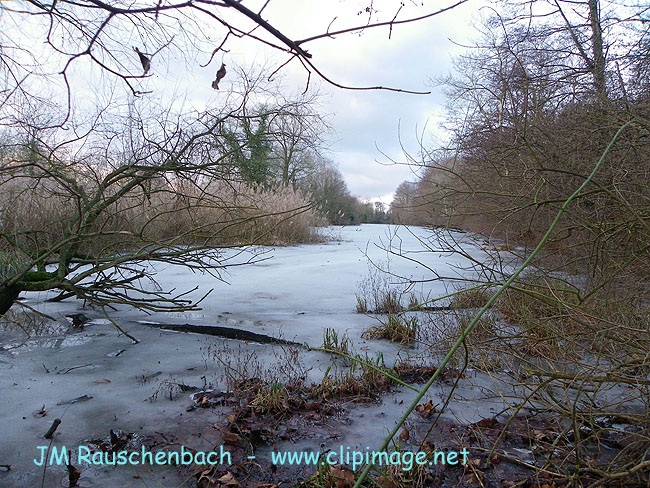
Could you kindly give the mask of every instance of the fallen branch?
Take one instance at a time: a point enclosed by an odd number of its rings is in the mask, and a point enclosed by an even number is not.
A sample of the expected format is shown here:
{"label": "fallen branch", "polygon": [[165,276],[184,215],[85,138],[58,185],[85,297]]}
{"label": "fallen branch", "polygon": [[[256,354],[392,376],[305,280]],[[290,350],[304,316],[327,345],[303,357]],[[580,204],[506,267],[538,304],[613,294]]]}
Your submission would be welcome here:
{"label": "fallen branch", "polygon": [[286,345],[296,345],[300,346],[301,344],[245,330],[218,326],[204,326],[188,324],[157,324],[147,323],[148,326],[161,329],[195,333],[223,337],[229,339],[257,342],[263,344],[270,343]]}
{"label": "fallen branch", "polygon": [[44,436],[47,439],[52,439],[53,435],[61,423],[61,419],[57,418],[56,418],[47,432]]}
{"label": "fallen branch", "polygon": [[58,406],[65,405],[70,405],[81,402],[90,400],[94,397],[87,395],[83,395],[81,396],[71,400],[62,401],[57,403]]}
{"label": "fallen branch", "polygon": [[57,374],[67,374],[67,373],[76,369],[78,369],[91,366],[90,367],[94,368],[94,366],[92,363],[88,363],[88,364],[81,365],[69,368],[63,371],[58,372]]}

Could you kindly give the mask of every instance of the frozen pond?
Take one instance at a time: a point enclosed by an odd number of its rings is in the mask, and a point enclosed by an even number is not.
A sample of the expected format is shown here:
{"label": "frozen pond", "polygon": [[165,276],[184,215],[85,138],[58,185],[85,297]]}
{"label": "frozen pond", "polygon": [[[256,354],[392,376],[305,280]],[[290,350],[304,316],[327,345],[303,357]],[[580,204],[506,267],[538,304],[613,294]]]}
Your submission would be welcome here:
{"label": "frozen pond", "polygon": [[[106,437],[110,429],[146,434],[167,433],[178,441],[198,446],[211,441],[205,430],[210,423],[222,422],[222,412],[203,409],[188,413],[189,393],[176,391],[168,385],[225,387],[224,368],[251,353],[265,368],[284,353],[276,346],[149,328],[143,322],[223,326],[239,328],[317,347],[323,343],[323,331],[328,327],[348,336],[358,350],[374,354],[381,351],[389,364],[398,355],[407,357],[410,348],[383,341],[361,339],[361,332],[377,321],[374,317],[354,312],[361,281],[373,271],[371,261],[397,275],[389,280],[392,286],[403,289],[399,276],[417,281],[410,291],[421,297],[441,297],[451,290],[446,280],[431,281],[434,276],[471,276],[466,258],[441,251],[425,229],[366,225],[327,230],[336,238],[326,243],[279,248],[264,248],[257,264],[228,268],[223,274],[226,284],[209,275],[189,271],[180,266],[157,266],[156,280],[165,289],[187,290],[199,285],[195,298],[213,288],[198,312],[148,314],[128,308],[119,308],[111,317],[141,342],[136,345],[120,334],[94,309],[83,309],[83,303],[72,299],[59,303],[45,303],[51,293],[29,294],[24,302],[67,324],[65,315],[82,312],[92,319],[83,332],[59,332],[25,341],[13,333],[0,332],[0,432],[0,464],[11,465],[11,471],[0,471],[0,486],[40,486],[43,470],[33,463],[40,454],[36,447],[50,444],[42,437],[56,417],[63,419],[52,445],[73,447],[89,440]],[[345,423],[338,426],[337,442],[352,446],[377,445],[414,395],[413,391],[398,388],[379,403],[353,407]],[[92,468],[82,471],[81,486],[136,486],[133,476],[167,477],[164,486],[176,486],[181,482],[172,468],[152,474],[125,468]],[[462,383],[459,392],[468,402],[451,406],[445,415],[465,421],[478,421],[501,404],[471,402],[476,392],[472,381],[483,382],[478,373]],[[299,356],[312,381],[319,381],[332,361],[329,355],[303,349]],[[454,236],[472,258],[484,260],[483,243],[457,232]],[[65,467],[49,467],[44,486],[60,486],[67,480]],[[442,384],[432,389],[429,395],[435,405],[449,388]],[[386,251],[387,246],[408,258],[400,258]],[[421,239],[431,248],[425,252]],[[234,259],[249,259],[245,254]]]}
{"label": "frozen pond", "polygon": [[[422,228],[401,228],[383,225],[363,225],[356,227],[330,228],[329,233],[335,240],[329,243],[277,248],[261,248],[257,264],[227,268],[222,276],[227,285],[207,274],[191,273],[179,266],[158,266],[157,280],[164,288],[174,287],[179,291],[199,286],[193,297],[198,298],[209,289],[215,289],[201,304],[201,312],[154,314],[144,320],[167,322],[186,322],[210,325],[220,320],[232,325],[258,328],[262,332],[313,345],[315,338],[321,340],[321,329],[328,327],[350,332],[351,337],[358,337],[368,323],[368,318],[355,314],[356,294],[360,292],[360,282],[378,266],[397,275],[389,278],[391,288],[403,289],[401,277],[421,281],[435,278],[427,266],[440,275],[450,277],[470,274],[461,270],[469,266],[469,261],[451,253],[437,252],[424,252],[421,239],[432,247],[438,247],[438,242],[430,242],[430,233]],[[442,281],[429,281],[413,285],[413,290],[418,296],[437,297],[447,295],[449,283]],[[476,259],[484,259],[484,253],[462,233],[454,236],[465,244],[466,250]],[[133,320],[134,314],[129,310],[115,316]],[[234,258],[234,263],[251,258],[244,254]],[[403,259],[385,250],[389,248],[409,258]]]}

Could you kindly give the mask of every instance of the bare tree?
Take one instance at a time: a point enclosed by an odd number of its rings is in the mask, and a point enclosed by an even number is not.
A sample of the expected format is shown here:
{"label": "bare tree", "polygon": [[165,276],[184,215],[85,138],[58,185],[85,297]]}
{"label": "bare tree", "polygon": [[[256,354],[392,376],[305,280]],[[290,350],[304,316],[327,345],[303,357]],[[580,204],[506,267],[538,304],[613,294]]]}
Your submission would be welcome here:
{"label": "bare tree", "polygon": [[358,223],[358,201],[350,193],[343,177],[333,162],[319,155],[315,160],[316,170],[301,182],[301,187],[310,194],[316,208],[331,224],[340,225]]}
{"label": "bare tree", "polygon": [[[457,76],[449,80],[451,141],[446,148],[422,148],[418,189],[430,214],[427,224],[436,226],[436,206],[449,209],[447,225],[481,233],[481,258],[463,249],[464,236],[447,229],[436,229],[420,243],[434,253],[444,250],[461,255],[468,265],[451,301],[451,309],[464,309],[457,324],[447,323],[438,330],[454,339],[440,348],[446,362],[464,347],[465,351],[454,358],[500,376],[513,367],[507,394],[525,385],[526,394],[499,413],[511,416],[496,429],[501,432],[488,441],[489,460],[517,420],[551,419],[570,427],[571,439],[564,454],[541,455],[544,475],[564,480],[568,472],[583,485],[606,486],[615,482],[645,484],[650,476],[645,446],[650,428],[649,403],[636,401],[647,396],[647,384],[626,395],[647,379],[649,354],[648,297],[650,274],[650,183],[647,162],[650,158],[647,79],[633,80],[630,72],[643,68],[643,45],[648,39],[642,29],[622,43],[617,35],[627,28],[624,6],[601,10],[601,1],[555,1],[547,2],[501,2],[513,8],[490,17],[479,41],[458,62]],[[622,449],[616,453],[616,462],[589,463],[582,454],[607,438],[606,428],[592,430],[580,441],[575,434],[585,418],[634,414],[636,428],[644,434],[644,448]],[[449,286],[456,274],[441,275],[431,268],[431,278]],[[414,408],[437,377],[440,367],[410,408]],[[498,319],[480,325],[489,309]],[[612,402],[600,393],[619,389]],[[435,327],[442,317],[436,312],[427,324]],[[399,242],[392,251],[408,260]],[[636,19],[647,6],[635,6]],[[425,346],[440,344],[438,335]],[[533,404],[534,414],[522,413]],[[397,203],[409,201],[402,193]],[[630,357],[640,358],[632,368]],[[625,53],[626,45],[638,47]],[[390,435],[399,431],[399,422]]]}
{"label": "bare tree", "polygon": [[[532,49],[538,58],[549,52],[544,46],[550,43],[556,47],[551,51],[558,59],[554,66],[557,79],[564,77],[586,84],[585,77],[589,79],[591,93],[601,102],[609,98],[611,90],[622,89],[623,79],[632,74],[627,69],[631,62],[630,38],[639,38],[638,27],[646,24],[647,6],[642,4],[624,4],[620,2],[603,0],[550,0],[539,2],[504,0],[499,3],[502,7],[492,20],[492,28],[501,32],[503,38],[516,33],[510,45],[516,45],[522,37],[530,36],[529,41],[537,40],[540,49]],[[514,30],[513,26],[519,26],[518,32]]]}
{"label": "bare tree", "polygon": [[[219,136],[232,154],[231,163],[233,171],[239,174],[242,180],[252,185],[269,186],[280,184],[286,187],[297,188],[303,180],[319,168],[320,153],[326,148],[326,136],[332,130],[318,110],[317,103],[318,93],[309,93],[288,97],[276,91],[272,97],[268,97],[263,103],[252,101],[243,106],[241,114],[231,119]],[[219,141],[215,140],[215,146],[219,146]]]}
{"label": "bare tree", "polygon": [[56,128],[23,134],[23,142],[6,145],[0,171],[0,189],[3,205],[0,221],[0,249],[5,257],[0,284],[0,312],[5,313],[22,291],[62,290],[62,297],[73,296],[98,304],[123,303],[150,310],[191,309],[197,305],[187,298],[187,290],[177,293],[165,292],[155,284],[149,263],[162,262],[181,265],[220,277],[220,270],[229,264],[223,253],[230,239],[242,244],[256,244],[277,225],[290,217],[309,211],[309,203],[297,201],[288,209],[276,211],[257,208],[258,194],[247,198],[246,193],[230,175],[226,162],[232,151],[215,149],[214,140],[228,121],[239,116],[249,93],[244,93],[239,104],[224,107],[218,112],[203,113],[192,119],[166,114],[150,114],[145,118],[132,111],[123,121],[101,114],[86,131],[62,140],[62,131]]}
{"label": "bare tree", "polygon": [[299,182],[314,172],[317,166],[318,153],[322,152],[325,147],[325,136],[331,130],[324,118],[316,109],[317,95],[312,94],[308,96],[304,95],[299,97],[294,109],[280,114],[274,118],[269,127],[273,148],[272,153],[273,163],[275,167],[276,175],[282,185],[296,187]]}

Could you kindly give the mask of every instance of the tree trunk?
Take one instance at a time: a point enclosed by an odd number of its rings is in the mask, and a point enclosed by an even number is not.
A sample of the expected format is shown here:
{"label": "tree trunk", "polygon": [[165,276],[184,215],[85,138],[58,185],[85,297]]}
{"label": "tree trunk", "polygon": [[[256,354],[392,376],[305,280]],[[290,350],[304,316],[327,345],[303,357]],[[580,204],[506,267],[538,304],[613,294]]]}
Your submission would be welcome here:
{"label": "tree trunk", "polygon": [[12,287],[0,288],[0,318],[9,310],[20,294],[20,291],[17,287],[13,286]]}
{"label": "tree trunk", "polygon": [[600,9],[599,0],[588,0],[589,8],[589,16],[592,34],[592,46],[593,64],[592,71],[594,82],[594,87],[599,100],[605,100],[607,97],[607,93],[605,71],[606,64],[604,54],[602,34],[602,28],[600,20]]}

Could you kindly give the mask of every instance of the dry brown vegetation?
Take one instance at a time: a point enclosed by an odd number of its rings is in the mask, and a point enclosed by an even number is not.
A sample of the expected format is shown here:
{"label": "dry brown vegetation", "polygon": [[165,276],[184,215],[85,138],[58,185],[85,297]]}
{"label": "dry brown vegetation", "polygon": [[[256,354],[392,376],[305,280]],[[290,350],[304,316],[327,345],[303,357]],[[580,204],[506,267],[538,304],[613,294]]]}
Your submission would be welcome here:
{"label": "dry brown vegetation", "polygon": [[[499,298],[477,324],[454,361],[462,363],[466,352],[475,367],[509,380],[512,388],[524,388],[501,420],[494,423],[495,436],[486,435],[489,456],[506,443],[509,425],[521,422],[554,423],[561,433],[553,440],[533,439],[527,447],[535,452],[534,472],[549,486],[646,486],[650,477],[650,394],[650,171],[650,91],[647,83],[648,31],[625,30],[633,46],[614,63],[602,49],[616,28],[597,17],[601,2],[572,2],[572,8],[583,9],[590,23],[572,25],[565,2],[555,2],[558,24],[551,15],[542,23],[527,14],[514,14],[509,1],[487,24],[480,42],[459,60],[457,74],[446,80],[452,102],[448,118],[454,135],[447,148],[423,152],[421,180],[400,186],[393,209],[400,222],[476,232],[486,238],[487,263],[478,262],[460,249],[454,236],[440,229],[437,234],[446,249],[466,255],[490,292],[513,272],[513,261],[521,263],[545,234],[566,200],[590,177],[589,183],[567,208],[544,247],[521,276]],[[455,316],[446,315],[447,337],[435,345],[444,352],[491,294],[480,289],[456,294],[451,305]],[[599,160],[603,165],[591,176]],[[535,414],[520,415],[530,408]],[[476,287],[476,280],[463,286]]]}
{"label": "dry brown vegetation", "polygon": [[[323,223],[302,193],[289,187],[257,189],[235,181],[170,181],[160,178],[148,182],[146,187],[138,186],[126,195],[120,198],[93,224],[83,242],[82,251],[90,255],[115,252],[172,238],[175,244],[195,244],[199,242],[207,245],[250,244],[291,244],[318,239],[314,228]],[[33,175],[13,176],[11,181],[0,181],[0,197],[6,205],[0,225],[0,233],[21,236],[19,247],[37,249],[47,248],[62,239],[67,225],[75,217],[76,197],[46,180],[34,184]],[[92,190],[92,182],[85,188],[89,194]],[[24,230],[33,230],[25,235]]]}
{"label": "dry brown vegetation", "polygon": [[384,339],[401,344],[410,344],[416,340],[418,327],[418,318],[414,316],[408,317],[404,315],[400,315],[389,313],[385,320],[378,319],[379,324],[368,327],[362,334],[362,338],[373,339]]}

